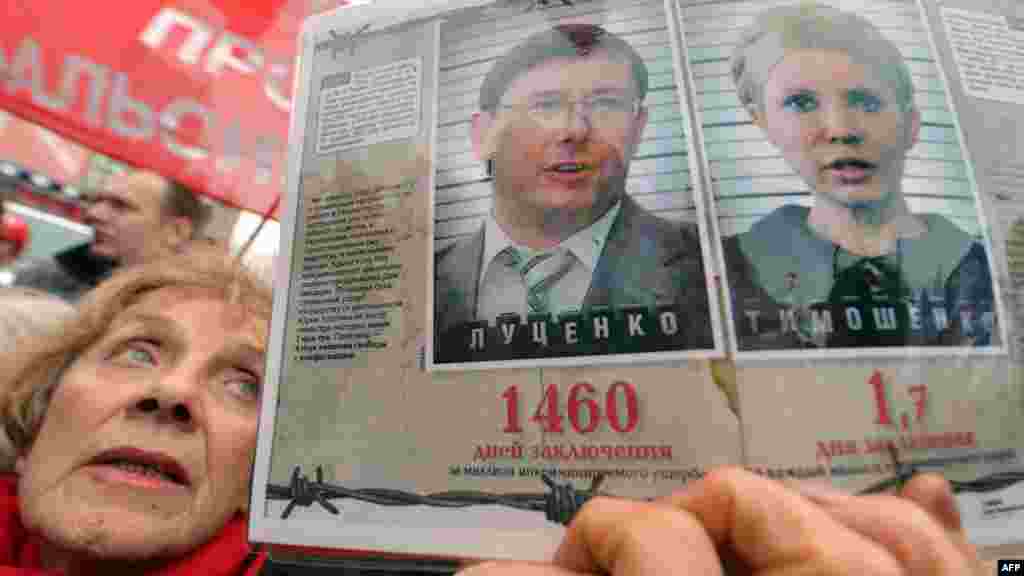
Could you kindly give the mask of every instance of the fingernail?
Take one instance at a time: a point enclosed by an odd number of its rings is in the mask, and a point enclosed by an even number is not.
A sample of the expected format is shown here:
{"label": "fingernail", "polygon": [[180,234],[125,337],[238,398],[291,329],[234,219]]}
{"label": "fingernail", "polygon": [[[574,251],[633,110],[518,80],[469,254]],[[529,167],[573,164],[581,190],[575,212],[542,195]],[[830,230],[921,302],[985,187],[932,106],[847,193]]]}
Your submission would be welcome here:
{"label": "fingernail", "polygon": [[923,507],[937,518],[948,530],[960,530],[962,526],[958,504],[947,481],[939,476],[928,475],[915,477],[902,489],[902,495]]}

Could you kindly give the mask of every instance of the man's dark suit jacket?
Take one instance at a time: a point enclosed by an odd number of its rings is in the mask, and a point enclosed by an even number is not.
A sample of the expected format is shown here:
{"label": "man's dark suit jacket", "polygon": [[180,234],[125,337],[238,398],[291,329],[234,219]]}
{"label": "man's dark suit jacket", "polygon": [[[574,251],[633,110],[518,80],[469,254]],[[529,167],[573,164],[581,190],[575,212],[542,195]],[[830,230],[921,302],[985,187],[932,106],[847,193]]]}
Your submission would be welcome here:
{"label": "man's dark suit jacket", "polygon": [[[622,206],[611,228],[583,304],[583,315],[597,308],[621,313],[624,309],[646,308],[652,311],[666,305],[680,311],[678,333],[673,336],[671,350],[713,349],[710,312],[699,238],[695,224],[669,222],[647,211],[626,195],[622,200]],[[465,323],[475,321],[479,282],[483,256],[484,230],[482,225],[471,237],[458,241],[435,254],[434,283],[434,356],[437,363],[482,360],[500,360],[509,358],[467,355]],[[527,354],[527,357],[543,357],[547,354]]]}
{"label": "man's dark suit jacket", "polygon": [[33,288],[51,293],[70,303],[76,303],[80,297],[111,275],[115,268],[114,262],[92,255],[90,243],[77,245],[57,253],[54,256],[22,263],[14,268],[14,285]]}

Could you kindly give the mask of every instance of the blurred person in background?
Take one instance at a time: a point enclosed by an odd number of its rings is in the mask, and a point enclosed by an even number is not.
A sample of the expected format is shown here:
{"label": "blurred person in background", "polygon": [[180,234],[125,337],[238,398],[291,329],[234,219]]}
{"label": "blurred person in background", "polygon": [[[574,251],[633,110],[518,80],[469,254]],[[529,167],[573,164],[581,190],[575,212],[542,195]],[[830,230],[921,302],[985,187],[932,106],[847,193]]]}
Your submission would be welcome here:
{"label": "blurred person in background", "polygon": [[[48,293],[21,287],[0,288],[0,350],[15,353],[19,350],[22,342],[29,338],[44,335],[55,330],[73,311],[73,307],[61,299]],[[0,435],[0,472],[13,472],[15,455],[6,435]]]}
{"label": "blurred person in background", "polygon": [[151,171],[136,170],[111,176],[105,188],[83,195],[84,223],[94,229],[94,237],[89,242],[72,247],[45,259],[28,262],[15,268],[14,284],[45,290],[72,302],[106,278],[118,267],[141,264],[182,249],[191,241],[201,237],[210,212],[193,190]]}
{"label": "blurred person in background", "polygon": [[19,215],[4,213],[0,217],[0,268],[13,264],[24,251],[29,242],[30,232],[27,223]]}
{"label": "blurred person in background", "polygon": [[27,223],[19,216],[8,211],[8,203],[14,198],[16,191],[15,187],[8,182],[0,182],[0,268],[7,267],[14,263],[27,247],[30,236],[30,231]]}

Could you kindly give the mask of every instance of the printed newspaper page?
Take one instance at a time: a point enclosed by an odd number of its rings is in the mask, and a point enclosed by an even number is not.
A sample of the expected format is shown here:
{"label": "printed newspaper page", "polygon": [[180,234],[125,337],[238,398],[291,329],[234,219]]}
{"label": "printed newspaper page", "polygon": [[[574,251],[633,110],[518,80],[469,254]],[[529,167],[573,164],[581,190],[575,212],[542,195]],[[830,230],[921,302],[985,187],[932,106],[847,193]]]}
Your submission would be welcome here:
{"label": "printed newspaper page", "polygon": [[[860,3],[830,2],[813,12],[825,31],[838,22],[843,32],[815,40],[815,29],[802,28],[784,44],[793,47],[805,42],[836,49],[811,62],[769,40],[748,41],[768,17],[787,22],[786,8],[763,2],[696,3],[683,10],[686,46],[698,80],[700,117],[721,234],[737,358],[736,379],[748,466],[769,474],[822,476],[852,491],[866,489],[910,467],[940,473],[966,489],[958,494],[970,539],[982,547],[1021,540],[1021,486],[1013,481],[1022,468],[1017,424],[1024,410],[1014,283],[1006,258],[1015,258],[1014,227],[1020,214],[1012,180],[1021,143],[1020,104],[1001,100],[1007,93],[966,87],[976,73],[957,65],[957,43],[948,39],[951,24],[961,36],[1004,14],[993,4],[986,15],[949,11],[949,3],[868,0]],[[859,218],[881,205],[898,214],[889,237],[866,234]],[[1000,47],[1007,42],[1006,19],[1000,36],[983,34]],[[735,74],[737,60],[745,55],[748,74]],[[845,112],[827,116],[839,97]],[[975,10],[980,4],[966,1],[961,8]],[[769,73],[757,71],[770,61]]]}
{"label": "printed newspaper page", "polygon": [[[740,358],[790,358],[909,357],[1000,352],[1004,346],[991,274],[983,208],[972,182],[972,166],[957,129],[955,114],[929,43],[929,34],[915,1],[868,1],[855,11],[842,1],[818,4],[822,9],[757,2],[697,3],[684,11],[689,60],[697,77],[699,113],[722,244],[736,354]],[[839,94],[843,83],[861,85],[848,95],[839,118],[826,90]],[[819,46],[823,58],[806,49],[789,58],[800,45]],[[814,90],[797,91],[812,83]]]}
{"label": "printed newspaper page", "polygon": [[[1005,446],[1020,449],[1021,443],[1015,433],[1022,414],[1004,408],[1000,419],[999,400],[1021,407],[1023,345],[1024,265],[1022,235],[1024,225],[1024,162],[1020,161],[1024,143],[1024,8],[1020,2],[993,0],[977,2],[947,0],[928,5],[930,21],[973,164],[980,196],[989,207],[992,244],[999,285],[1005,302],[1010,374],[1008,381],[997,380],[987,385],[999,399],[979,406],[979,418],[983,408],[986,427],[1001,428]],[[1005,483],[985,492],[967,492],[959,494],[962,518],[973,541],[981,547],[1024,542],[1024,483]],[[1016,473],[1024,469],[1024,464],[1015,459],[991,472]],[[986,469],[975,472],[979,477]]]}
{"label": "printed newspaper page", "polygon": [[[604,13],[601,2],[580,2],[578,7],[530,2],[512,8],[504,22],[469,12],[447,18],[442,24],[437,156],[433,208],[433,327],[427,360],[432,370],[502,367],[587,365],[707,357],[719,349],[717,302],[708,290],[708,244],[702,241],[700,194],[694,194],[681,85],[674,59],[676,48],[663,1],[610,4]],[[608,53],[609,59],[577,57],[591,50]],[[485,34],[495,28],[499,44]],[[525,17],[510,14],[526,9]]]}
{"label": "printed newspaper page", "polygon": [[307,30],[293,143],[293,169],[282,242],[287,280],[277,289],[268,392],[264,405],[253,504],[252,539],[282,544],[462,558],[549,559],[568,519],[545,510],[547,500],[569,487],[586,491],[600,477],[600,491],[635,498],[671,493],[715,466],[742,463],[734,389],[717,381],[709,360],[727,349],[711,262],[713,251],[696,170],[674,4],[661,1],[590,1],[568,4],[529,2],[443,4],[414,18],[377,3],[322,18]]}
{"label": "printed newspaper page", "polygon": [[600,485],[600,493],[633,499],[668,494],[721,465],[738,464],[770,478],[823,480],[850,491],[865,490],[908,470],[938,471],[954,482],[970,540],[982,547],[1024,541],[1024,464],[1020,462],[1024,296],[1024,175],[1019,74],[1023,12],[1011,1],[865,0],[779,1],[613,0],[432,0],[413,12],[382,1],[314,18],[304,33],[282,250],[252,503],[252,539],[281,544],[450,558],[550,559],[565,528],[553,495]]}

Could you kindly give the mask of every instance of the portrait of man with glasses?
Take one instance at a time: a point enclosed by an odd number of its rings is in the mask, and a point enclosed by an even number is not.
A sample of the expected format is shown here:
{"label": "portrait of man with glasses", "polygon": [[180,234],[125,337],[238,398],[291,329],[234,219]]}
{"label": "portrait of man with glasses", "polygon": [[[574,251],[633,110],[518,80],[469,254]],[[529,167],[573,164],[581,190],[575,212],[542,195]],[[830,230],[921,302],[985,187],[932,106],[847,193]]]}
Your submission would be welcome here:
{"label": "portrait of man with glasses", "polygon": [[475,157],[486,164],[494,204],[476,232],[436,251],[434,267],[434,363],[705,349],[714,348],[703,263],[696,225],[666,220],[641,207],[627,192],[626,182],[631,160],[647,123],[648,71],[643,59],[627,42],[597,25],[560,24],[531,36],[496,60],[479,88],[479,109],[472,117],[470,136]]}

